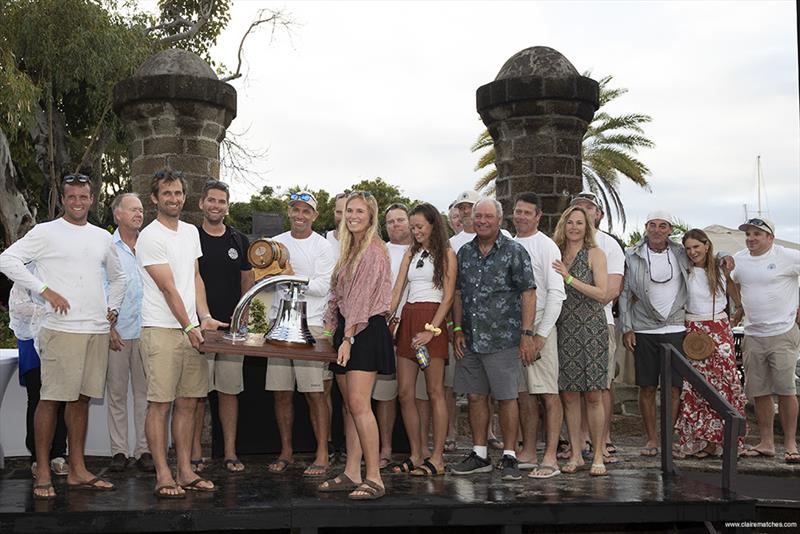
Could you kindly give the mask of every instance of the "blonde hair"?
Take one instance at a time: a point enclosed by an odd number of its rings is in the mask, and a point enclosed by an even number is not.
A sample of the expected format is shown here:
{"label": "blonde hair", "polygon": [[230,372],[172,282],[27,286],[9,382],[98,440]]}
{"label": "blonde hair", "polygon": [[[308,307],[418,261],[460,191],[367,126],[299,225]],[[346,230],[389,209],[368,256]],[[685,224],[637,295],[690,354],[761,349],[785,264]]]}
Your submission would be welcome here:
{"label": "blonde hair", "polygon": [[353,191],[347,197],[345,208],[345,214],[347,207],[353,199],[361,199],[366,203],[369,220],[368,226],[364,236],[360,243],[356,243],[353,236],[346,223],[346,216],[343,216],[338,229],[339,237],[339,258],[334,269],[331,279],[331,289],[335,288],[339,273],[344,270],[348,276],[352,276],[355,270],[372,241],[376,240],[382,243],[380,237],[377,201],[371,193],[362,191]]}
{"label": "blonde hair", "polygon": [[583,245],[587,250],[596,246],[594,225],[590,223],[589,218],[585,210],[577,206],[571,206],[564,211],[556,226],[553,237],[554,241],[562,252],[565,252],[567,242],[566,233],[566,223],[572,213],[577,211],[583,214],[586,228]]}

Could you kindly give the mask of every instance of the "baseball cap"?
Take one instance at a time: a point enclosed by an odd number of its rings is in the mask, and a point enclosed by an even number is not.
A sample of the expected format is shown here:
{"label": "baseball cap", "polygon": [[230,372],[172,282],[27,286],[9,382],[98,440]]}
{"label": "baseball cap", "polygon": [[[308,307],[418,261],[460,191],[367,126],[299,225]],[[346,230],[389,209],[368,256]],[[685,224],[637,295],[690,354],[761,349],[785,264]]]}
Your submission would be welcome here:
{"label": "baseball cap", "polygon": [[462,203],[468,203],[473,205],[479,201],[481,197],[476,191],[470,190],[466,190],[459,194],[455,200],[452,205],[457,206]]}
{"label": "baseball cap", "polygon": [[774,224],[771,220],[764,218],[751,218],[737,228],[741,231],[746,231],[748,227],[754,227],[760,229],[769,233],[774,236]]}
{"label": "baseball cap", "polygon": [[669,223],[670,226],[674,225],[674,221],[672,215],[668,211],[664,210],[656,210],[651,212],[647,214],[646,224],[654,220],[663,220]]}
{"label": "baseball cap", "polygon": [[573,196],[570,202],[570,206],[574,206],[577,202],[582,201],[588,202],[592,204],[601,211],[603,211],[602,207],[596,195],[589,191],[583,191]]}
{"label": "baseball cap", "polygon": [[313,194],[309,192],[303,191],[298,191],[300,192],[290,193],[288,205],[290,206],[297,202],[304,202],[310,206],[316,213],[317,209],[317,201]]}

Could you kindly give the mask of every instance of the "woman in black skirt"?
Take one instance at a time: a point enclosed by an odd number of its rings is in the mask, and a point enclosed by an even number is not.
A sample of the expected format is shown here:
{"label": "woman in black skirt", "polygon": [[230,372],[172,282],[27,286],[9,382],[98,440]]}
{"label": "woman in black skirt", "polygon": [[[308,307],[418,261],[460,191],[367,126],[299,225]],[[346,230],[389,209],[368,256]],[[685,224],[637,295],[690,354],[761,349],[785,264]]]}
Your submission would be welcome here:
{"label": "woman in black skirt", "polygon": [[[387,248],[380,238],[378,230],[378,207],[375,198],[368,192],[353,192],[348,196],[344,216],[339,228],[340,244],[340,256],[331,278],[331,290],[325,324],[328,330],[334,332],[333,344],[337,351],[337,361],[330,369],[336,374],[337,384],[345,401],[345,431],[347,447],[347,459],[344,473],[321,484],[318,489],[323,492],[348,491],[352,500],[372,500],[386,495],[379,468],[379,438],[376,420],[371,407],[371,395],[377,374],[393,374],[395,370],[393,343],[386,321],[391,300],[391,266]],[[362,480],[361,469],[362,450],[367,475]]]}

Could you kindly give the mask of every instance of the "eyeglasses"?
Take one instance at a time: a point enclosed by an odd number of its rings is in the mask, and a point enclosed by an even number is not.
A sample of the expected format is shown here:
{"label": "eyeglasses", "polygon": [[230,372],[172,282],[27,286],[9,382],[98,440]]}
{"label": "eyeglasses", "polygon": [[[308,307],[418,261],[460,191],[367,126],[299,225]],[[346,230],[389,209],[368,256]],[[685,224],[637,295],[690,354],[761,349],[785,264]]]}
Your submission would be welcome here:
{"label": "eyeglasses", "polygon": [[416,264],[416,269],[421,269],[424,265],[425,259],[427,259],[430,255],[428,251],[424,250],[422,253],[420,258]]}
{"label": "eyeglasses", "polygon": [[294,201],[298,201],[308,202],[315,199],[311,194],[305,193],[292,193],[289,198],[290,202]]}
{"label": "eyeglasses", "polygon": [[213,179],[211,179],[206,182],[205,187],[208,188],[214,188],[218,187],[223,189],[228,192],[229,187],[227,184],[219,180]]}
{"label": "eyeglasses", "polygon": [[183,174],[181,171],[165,170],[155,172],[154,176],[159,179],[168,178],[179,178],[183,176]]}
{"label": "eyeglasses", "polygon": [[674,273],[673,267],[669,258],[669,252],[667,248],[666,255],[667,260],[670,270],[670,274],[668,278],[664,280],[655,280],[652,276],[652,268],[650,256],[649,247],[645,247],[647,257],[648,267],[648,272],[651,282],[658,284],[663,284],[668,282],[672,280]]}
{"label": "eyeglasses", "polygon": [[90,178],[88,176],[81,174],[71,174],[63,177],[62,183],[69,184],[78,183],[85,184],[90,182]]}

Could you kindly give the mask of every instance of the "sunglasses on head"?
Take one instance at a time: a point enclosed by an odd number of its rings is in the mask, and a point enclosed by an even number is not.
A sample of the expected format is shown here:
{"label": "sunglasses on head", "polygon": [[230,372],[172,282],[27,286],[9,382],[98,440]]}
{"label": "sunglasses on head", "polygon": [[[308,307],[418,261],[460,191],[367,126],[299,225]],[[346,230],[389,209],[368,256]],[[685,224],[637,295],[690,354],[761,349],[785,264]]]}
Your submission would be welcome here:
{"label": "sunglasses on head", "polygon": [[357,195],[361,196],[365,198],[369,198],[373,196],[372,195],[369,191],[355,191],[351,192],[351,195]]}
{"label": "sunglasses on head", "polygon": [[746,225],[750,225],[760,227],[762,226],[771,229],[771,225],[762,219],[758,218],[751,218],[745,222]]}
{"label": "sunglasses on head", "polygon": [[88,176],[81,174],[71,174],[63,177],[62,179],[62,183],[69,184],[79,183],[83,184],[91,182]]}
{"label": "sunglasses on head", "polygon": [[219,187],[225,190],[226,191],[228,191],[229,187],[227,184],[219,180],[213,179],[209,179],[206,183],[206,187]]}
{"label": "sunglasses on head", "polygon": [[295,201],[300,201],[307,202],[311,201],[314,197],[310,194],[306,193],[291,193],[289,198],[290,202]]}
{"label": "sunglasses on head", "polygon": [[430,254],[426,249],[422,253],[420,258],[416,264],[416,269],[421,269],[424,265],[424,260],[428,258]]}

